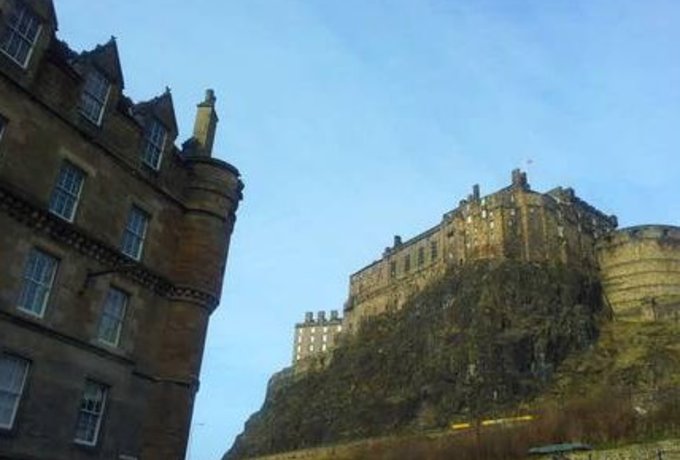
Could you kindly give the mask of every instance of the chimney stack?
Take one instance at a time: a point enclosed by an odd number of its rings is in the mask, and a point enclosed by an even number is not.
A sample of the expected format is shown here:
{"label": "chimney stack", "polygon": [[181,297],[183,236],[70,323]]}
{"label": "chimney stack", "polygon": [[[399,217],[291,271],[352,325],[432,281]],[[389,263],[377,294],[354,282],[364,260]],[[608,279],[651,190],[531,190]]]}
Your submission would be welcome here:
{"label": "chimney stack", "polygon": [[530,189],[527,178],[527,174],[519,169],[514,169],[512,172],[512,186],[520,188],[526,190]]}
{"label": "chimney stack", "polygon": [[473,192],[472,194],[473,200],[477,201],[480,200],[480,188],[479,184],[474,184],[473,187]]}
{"label": "chimney stack", "polygon": [[203,156],[211,157],[218,119],[215,109],[215,104],[216,98],[212,89],[207,89],[205,95],[204,101],[198,104],[194,128],[193,137],[198,145],[197,154]]}

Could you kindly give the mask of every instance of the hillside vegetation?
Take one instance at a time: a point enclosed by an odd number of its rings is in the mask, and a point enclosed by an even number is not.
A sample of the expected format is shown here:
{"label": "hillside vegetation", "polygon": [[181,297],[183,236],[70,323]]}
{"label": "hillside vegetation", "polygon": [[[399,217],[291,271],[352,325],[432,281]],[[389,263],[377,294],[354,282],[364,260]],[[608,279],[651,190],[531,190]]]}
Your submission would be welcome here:
{"label": "hillside vegetation", "polygon": [[[507,412],[532,401],[553,382],[554,373],[562,363],[575,373],[592,371],[580,360],[563,362],[569,357],[592,346],[599,334],[600,325],[607,314],[601,303],[599,284],[595,278],[565,266],[504,261],[478,263],[452,270],[438,282],[412,298],[402,310],[375,318],[364,324],[356,336],[347,338],[335,351],[329,366],[300,376],[279,379],[271,385],[262,409],[252,416],[224,459],[236,459],[376,436],[409,434],[446,428],[452,420],[477,418],[483,414]],[[553,392],[579,391],[572,377],[560,374],[551,388]],[[592,355],[593,366],[605,367]],[[678,358],[671,352],[664,360]],[[608,372],[616,380],[615,371]],[[601,380],[593,376],[593,384]]]}

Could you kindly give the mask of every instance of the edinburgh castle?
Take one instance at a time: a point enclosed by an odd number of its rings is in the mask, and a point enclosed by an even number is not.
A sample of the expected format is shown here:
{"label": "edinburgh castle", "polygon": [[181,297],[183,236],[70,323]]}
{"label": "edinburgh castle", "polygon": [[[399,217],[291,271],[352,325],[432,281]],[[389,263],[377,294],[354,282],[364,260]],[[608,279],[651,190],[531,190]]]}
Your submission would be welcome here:
{"label": "edinburgh castle", "polygon": [[[350,275],[349,296],[344,307],[343,327],[345,332],[354,333],[363,320],[387,312],[399,310],[411,297],[442,276],[452,266],[462,267],[470,262],[484,260],[513,260],[525,262],[559,263],[591,273],[601,279],[604,300],[618,319],[651,320],[677,317],[680,311],[680,228],[666,225],[647,225],[618,229],[617,216],[605,214],[577,196],[572,188],[558,187],[543,193],[532,190],[524,171],[512,170],[510,185],[489,195],[482,196],[479,185],[474,185],[471,194],[460,202],[457,208],[444,214],[440,223],[406,241],[396,234],[392,245],[384,249],[381,258]],[[302,348],[297,334],[294,341],[294,362],[300,370],[306,368],[305,358],[326,352],[326,347],[313,349],[306,341]],[[297,325],[297,331],[323,325],[307,313],[306,321]],[[337,344],[335,339],[328,352]]]}

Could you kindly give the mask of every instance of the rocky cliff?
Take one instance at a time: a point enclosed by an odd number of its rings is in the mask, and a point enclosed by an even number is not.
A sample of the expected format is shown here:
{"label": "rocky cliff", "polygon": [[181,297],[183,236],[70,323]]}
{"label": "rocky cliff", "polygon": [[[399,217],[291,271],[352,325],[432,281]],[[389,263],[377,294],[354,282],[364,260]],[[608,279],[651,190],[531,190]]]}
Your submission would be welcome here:
{"label": "rocky cliff", "polygon": [[252,416],[224,459],[230,460],[360,438],[433,429],[445,426],[455,418],[476,416],[532,398],[549,382],[556,367],[573,352],[585,348],[596,339],[604,310],[597,278],[561,265],[503,261],[499,262],[480,262],[451,270],[440,280],[414,297],[399,311],[379,316],[365,323],[355,336],[347,337],[335,351],[329,364],[301,375],[281,377],[272,382],[261,410]]}

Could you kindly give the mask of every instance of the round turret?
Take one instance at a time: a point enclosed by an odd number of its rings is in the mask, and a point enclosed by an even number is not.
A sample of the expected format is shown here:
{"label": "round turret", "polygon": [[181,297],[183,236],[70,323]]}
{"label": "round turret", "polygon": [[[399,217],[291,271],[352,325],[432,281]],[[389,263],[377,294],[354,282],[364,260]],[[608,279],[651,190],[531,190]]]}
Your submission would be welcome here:
{"label": "round turret", "polygon": [[652,320],[677,317],[680,311],[680,227],[659,225],[646,225],[622,229],[608,234],[600,239],[597,245],[597,253],[601,274],[605,299],[611,306],[616,317],[637,320]]}

